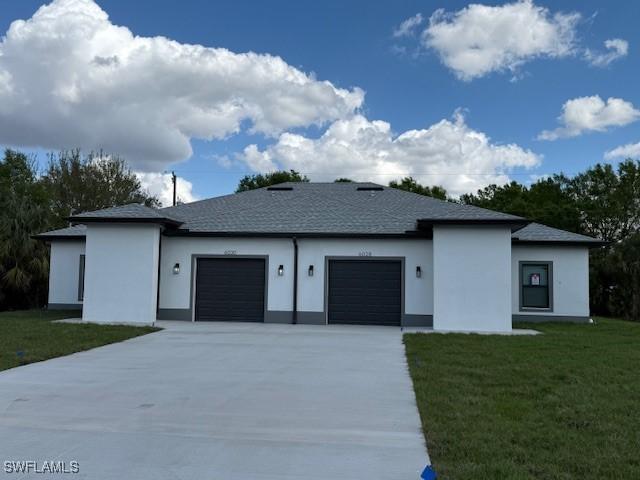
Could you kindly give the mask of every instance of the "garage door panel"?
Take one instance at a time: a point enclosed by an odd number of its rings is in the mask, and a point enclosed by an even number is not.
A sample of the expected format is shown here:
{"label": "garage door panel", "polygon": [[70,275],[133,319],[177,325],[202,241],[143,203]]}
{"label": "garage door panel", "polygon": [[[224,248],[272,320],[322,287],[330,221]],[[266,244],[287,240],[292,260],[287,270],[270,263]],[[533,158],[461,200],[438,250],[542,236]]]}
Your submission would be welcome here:
{"label": "garage door panel", "polygon": [[264,321],[265,290],[265,260],[253,258],[201,258],[197,260],[196,279],[196,321],[236,321],[259,322]]}
{"label": "garage door panel", "polygon": [[400,261],[392,260],[329,260],[328,322],[336,324],[349,324],[400,325],[401,309],[401,279],[402,269]]}

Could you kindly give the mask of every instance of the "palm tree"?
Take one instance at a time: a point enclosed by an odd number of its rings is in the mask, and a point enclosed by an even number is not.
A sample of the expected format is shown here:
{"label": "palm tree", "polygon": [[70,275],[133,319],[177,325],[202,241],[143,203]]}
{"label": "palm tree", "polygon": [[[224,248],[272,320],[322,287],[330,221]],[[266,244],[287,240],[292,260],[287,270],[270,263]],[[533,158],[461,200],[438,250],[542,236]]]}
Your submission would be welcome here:
{"label": "palm tree", "polygon": [[31,238],[31,234],[48,229],[48,213],[45,193],[37,178],[34,162],[23,154],[7,150],[4,158],[0,163],[0,306],[7,305],[14,307],[30,307],[40,305],[44,300],[48,270],[48,258],[46,245]]}

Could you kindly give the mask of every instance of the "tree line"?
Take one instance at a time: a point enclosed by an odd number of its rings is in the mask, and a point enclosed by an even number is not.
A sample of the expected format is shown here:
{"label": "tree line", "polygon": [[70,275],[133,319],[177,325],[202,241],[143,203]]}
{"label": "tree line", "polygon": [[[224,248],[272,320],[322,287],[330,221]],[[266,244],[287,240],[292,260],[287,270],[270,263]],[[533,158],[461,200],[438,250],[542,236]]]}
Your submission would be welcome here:
{"label": "tree line", "polygon": [[[610,242],[609,247],[590,250],[590,296],[592,313],[620,317],[640,321],[640,161],[628,159],[614,167],[609,164],[597,164],[574,176],[558,174],[540,179],[528,185],[514,181],[504,185],[490,185],[476,192],[452,198],[443,187],[422,185],[411,176],[389,182],[390,187],[453,202],[472,205],[521,216],[546,225],[599,238]],[[68,217],[75,213],[130,203],[142,203],[149,206],[160,207],[158,199],[144,191],[138,179],[121,158],[100,152],[83,155],[78,149],[50,155],[44,171],[38,171],[34,158],[13,150],[6,150],[0,162],[0,310],[43,306],[47,302],[48,252],[45,244],[30,237],[36,233],[68,226]],[[236,191],[240,192],[288,181],[309,182],[308,177],[294,170],[244,176],[239,182]],[[335,182],[351,182],[350,178],[338,178]]]}
{"label": "tree line", "polygon": [[47,167],[41,173],[34,158],[13,150],[6,150],[0,162],[0,310],[40,307],[46,304],[49,263],[48,248],[43,242],[30,238],[35,234],[70,225],[67,219],[71,214],[135,202],[153,206],[160,206],[158,200],[143,190],[137,177],[127,166],[123,159],[98,152],[84,155],[78,150],[68,151],[49,155]]}

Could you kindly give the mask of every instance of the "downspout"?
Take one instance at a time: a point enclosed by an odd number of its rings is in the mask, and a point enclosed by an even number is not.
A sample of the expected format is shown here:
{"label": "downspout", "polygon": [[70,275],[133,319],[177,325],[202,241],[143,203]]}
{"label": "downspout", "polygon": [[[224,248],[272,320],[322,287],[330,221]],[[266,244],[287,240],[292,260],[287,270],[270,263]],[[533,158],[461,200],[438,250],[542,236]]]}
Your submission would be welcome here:
{"label": "downspout", "polygon": [[156,304],[156,317],[154,320],[154,325],[158,318],[160,307],[159,309],[160,291],[161,270],[162,236],[162,228],[159,233],[158,248],[158,257],[157,280]]}
{"label": "downspout", "polygon": [[293,235],[292,239],[294,250],[294,262],[293,285],[293,313],[292,323],[297,325],[297,298],[298,276],[298,247],[297,238]]}

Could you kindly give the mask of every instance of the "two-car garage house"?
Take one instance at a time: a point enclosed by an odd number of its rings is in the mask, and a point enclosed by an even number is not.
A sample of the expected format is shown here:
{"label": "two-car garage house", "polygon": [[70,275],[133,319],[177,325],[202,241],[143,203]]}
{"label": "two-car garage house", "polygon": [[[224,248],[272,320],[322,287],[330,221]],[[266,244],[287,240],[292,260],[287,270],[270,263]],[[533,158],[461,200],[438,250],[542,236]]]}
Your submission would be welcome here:
{"label": "two-car garage house", "polygon": [[435,199],[369,183],[289,183],[156,210],[134,204],[72,216],[73,226],[37,236],[51,244],[49,308],[81,308],[83,320],[91,322],[152,324],[155,320],[275,322],[279,323],[426,326],[434,329],[500,332],[511,330],[512,319],[586,321],[589,315],[588,280],[588,249],[602,244],[596,239],[532,223],[520,217]]}

